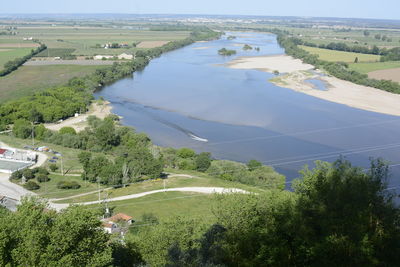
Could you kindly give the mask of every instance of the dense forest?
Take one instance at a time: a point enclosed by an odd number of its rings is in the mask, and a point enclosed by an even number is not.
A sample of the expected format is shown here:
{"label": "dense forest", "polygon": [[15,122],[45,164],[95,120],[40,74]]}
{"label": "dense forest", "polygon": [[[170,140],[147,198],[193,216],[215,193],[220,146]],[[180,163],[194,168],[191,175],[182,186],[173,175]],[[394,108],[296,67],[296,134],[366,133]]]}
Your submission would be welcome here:
{"label": "dense forest", "polygon": [[294,192],[276,189],[257,194],[240,194],[216,195],[212,203],[213,223],[205,222],[204,218],[173,217],[169,219],[160,220],[153,216],[144,216],[140,225],[132,224],[124,240],[105,233],[100,226],[99,217],[102,213],[101,209],[90,209],[80,206],[72,206],[58,213],[47,208],[45,203],[34,200],[24,200],[14,214],[0,207],[0,265],[5,266],[197,266],[354,266],[396,266],[400,260],[400,209],[394,203],[394,196],[386,185],[388,167],[380,161],[373,161],[368,173],[341,159],[334,163],[319,162],[314,170],[304,169],[301,179],[294,184]]}

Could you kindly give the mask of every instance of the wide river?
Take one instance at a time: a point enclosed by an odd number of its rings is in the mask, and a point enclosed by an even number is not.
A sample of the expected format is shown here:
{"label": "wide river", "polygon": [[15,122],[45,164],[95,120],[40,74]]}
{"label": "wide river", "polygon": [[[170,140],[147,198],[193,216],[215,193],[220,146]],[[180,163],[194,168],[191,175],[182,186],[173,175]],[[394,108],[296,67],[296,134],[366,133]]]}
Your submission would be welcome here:
{"label": "wide river", "polygon": [[[227,68],[224,64],[238,57],[283,54],[284,50],[277,44],[275,35],[247,32],[235,32],[236,40],[227,40],[226,36],[218,40],[207,42],[201,42],[164,54],[159,58],[152,60],[144,71],[135,73],[133,77],[121,80],[96,93],[112,103],[113,113],[123,117],[123,124],[133,126],[137,131],[147,133],[156,145],[176,147],[189,147],[199,151],[209,151],[217,158],[246,162],[251,159],[256,159],[266,164],[274,166],[278,171],[286,175],[289,181],[299,176],[298,171],[306,164],[312,167],[315,160],[335,161],[341,154],[358,166],[368,167],[370,157],[383,157],[394,165],[400,163],[400,118],[362,110],[330,102],[274,85],[267,81],[275,75],[257,70],[241,70]],[[389,182],[391,187],[399,186],[400,166],[391,166],[392,177]],[[237,50],[237,55],[229,57],[219,56],[217,50],[223,47]],[[245,44],[260,48],[259,52],[253,50],[245,51],[241,48]]]}

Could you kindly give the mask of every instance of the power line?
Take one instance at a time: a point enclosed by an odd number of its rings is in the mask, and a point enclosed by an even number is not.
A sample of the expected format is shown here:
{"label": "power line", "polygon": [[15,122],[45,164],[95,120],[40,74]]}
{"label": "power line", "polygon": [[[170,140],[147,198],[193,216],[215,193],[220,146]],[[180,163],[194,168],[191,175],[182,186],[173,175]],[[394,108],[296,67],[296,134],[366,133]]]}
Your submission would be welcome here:
{"label": "power line", "polygon": [[339,127],[325,128],[314,130],[289,133],[275,135],[267,136],[263,136],[250,138],[246,138],[227,141],[215,142],[207,143],[207,147],[209,145],[214,145],[229,144],[236,143],[253,141],[270,139],[284,137],[288,137],[304,135],[316,133],[327,132],[348,129],[357,128],[371,126],[394,122],[400,122],[399,118],[394,120],[390,120],[374,122],[348,126]]}

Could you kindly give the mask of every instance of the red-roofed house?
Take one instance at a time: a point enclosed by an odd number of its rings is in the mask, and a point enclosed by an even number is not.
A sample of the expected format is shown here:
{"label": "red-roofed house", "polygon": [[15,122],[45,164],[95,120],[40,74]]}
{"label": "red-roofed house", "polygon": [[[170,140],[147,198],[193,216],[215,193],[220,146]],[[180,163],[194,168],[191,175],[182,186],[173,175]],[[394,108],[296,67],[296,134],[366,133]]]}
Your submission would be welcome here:
{"label": "red-roofed house", "polygon": [[134,219],[130,216],[126,214],[122,213],[118,213],[109,218],[107,218],[104,220],[117,223],[123,221],[127,223],[128,224],[132,224],[133,220]]}

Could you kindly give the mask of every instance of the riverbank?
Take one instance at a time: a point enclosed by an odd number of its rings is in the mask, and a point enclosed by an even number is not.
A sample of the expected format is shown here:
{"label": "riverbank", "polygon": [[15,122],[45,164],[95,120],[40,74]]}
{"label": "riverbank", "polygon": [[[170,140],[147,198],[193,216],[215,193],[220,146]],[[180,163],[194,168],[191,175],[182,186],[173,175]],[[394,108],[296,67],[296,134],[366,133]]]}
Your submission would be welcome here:
{"label": "riverbank", "polygon": [[84,130],[87,125],[87,118],[90,116],[95,116],[101,119],[103,119],[108,116],[112,114],[111,111],[112,107],[108,101],[105,101],[101,102],[96,102],[92,104],[87,113],[79,115],[80,116],[76,117],[69,118],[59,123],[53,123],[45,124],[45,127],[51,130],[55,131],[59,131],[61,128],[66,127],[70,127],[74,128],[77,132]]}
{"label": "riverbank", "polygon": [[[310,71],[314,68],[311,64],[306,64],[299,60],[286,55],[279,55],[275,56],[251,57],[243,57],[229,62],[226,66],[236,69],[254,69],[272,73],[275,71],[286,74],[271,79],[270,81],[279,86],[287,88],[322,99],[356,108],[379,113],[391,115],[400,116],[400,95],[391,93],[385,91],[370,87],[359,85],[330,76],[322,75],[322,71]],[[325,83],[328,90],[319,90],[305,80],[309,79],[314,79],[317,78]]]}

